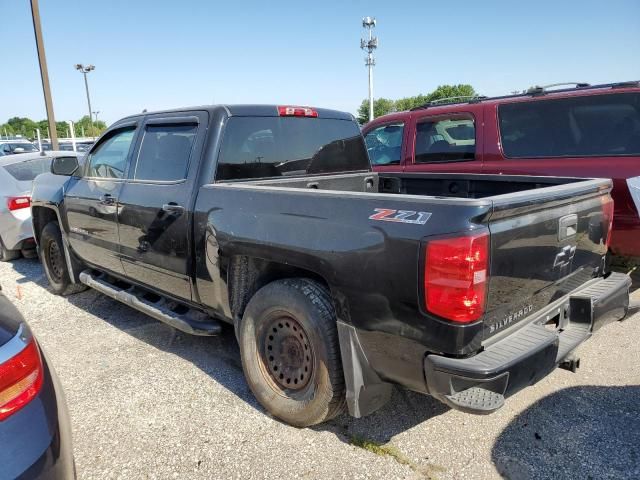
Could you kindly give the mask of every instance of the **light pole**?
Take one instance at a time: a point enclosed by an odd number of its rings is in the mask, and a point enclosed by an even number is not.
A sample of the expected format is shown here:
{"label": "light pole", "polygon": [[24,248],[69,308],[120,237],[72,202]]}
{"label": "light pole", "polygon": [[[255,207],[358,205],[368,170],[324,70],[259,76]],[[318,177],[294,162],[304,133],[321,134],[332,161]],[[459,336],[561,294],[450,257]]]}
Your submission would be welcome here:
{"label": "light pole", "polygon": [[378,38],[373,36],[373,29],[376,25],[376,19],[371,17],[364,17],[362,21],[362,25],[368,32],[368,38],[361,39],[360,47],[367,52],[367,56],[365,59],[365,64],[368,68],[369,86],[369,121],[374,120],[373,101],[373,67],[375,64],[375,59],[373,53],[378,46]]}
{"label": "light pole", "polygon": [[85,66],[82,64],[76,64],[75,67],[77,70],[83,73],[87,98],[89,115],[90,123],[90,127],[93,127],[92,112],[87,77],[87,73],[94,70],[96,66],[90,65]]}
{"label": "light pole", "polygon": [[99,111],[94,111],[93,113],[95,117],[95,126],[97,130],[98,128],[98,114],[101,112]]}

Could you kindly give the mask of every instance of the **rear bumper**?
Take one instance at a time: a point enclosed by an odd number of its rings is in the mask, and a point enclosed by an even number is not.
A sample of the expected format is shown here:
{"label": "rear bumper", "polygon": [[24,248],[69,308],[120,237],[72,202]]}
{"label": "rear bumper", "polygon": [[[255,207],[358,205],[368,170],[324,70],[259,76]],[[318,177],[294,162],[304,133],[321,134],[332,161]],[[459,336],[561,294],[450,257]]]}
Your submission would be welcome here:
{"label": "rear bumper", "polygon": [[427,389],[431,395],[451,407],[471,413],[490,413],[501,406],[505,398],[543,378],[567,358],[572,351],[605,324],[625,318],[629,302],[630,277],[622,274],[614,273],[607,277],[593,282],[569,295],[569,316],[561,322],[561,328],[551,330],[544,326],[549,317],[549,311],[543,311],[526,325],[472,357],[464,358],[452,358],[436,355],[425,356],[424,367]]}
{"label": "rear bumper", "polygon": [[10,250],[16,250],[21,248],[22,244],[25,240],[33,238],[33,230],[30,209],[22,209],[14,213],[8,212],[0,213],[0,236],[6,248]]}

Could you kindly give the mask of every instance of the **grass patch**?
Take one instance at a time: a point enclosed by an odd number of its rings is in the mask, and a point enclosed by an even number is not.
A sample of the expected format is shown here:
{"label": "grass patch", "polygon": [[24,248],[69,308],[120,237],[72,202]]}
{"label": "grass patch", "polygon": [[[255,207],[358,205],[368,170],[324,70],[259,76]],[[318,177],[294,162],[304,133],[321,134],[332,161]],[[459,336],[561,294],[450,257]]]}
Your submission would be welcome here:
{"label": "grass patch", "polygon": [[351,444],[358,447],[380,456],[390,456],[400,463],[414,468],[414,464],[394,446],[384,444],[380,444],[371,440],[355,436],[351,438]]}
{"label": "grass patch", "polygon": [[414,463],[395,447],[387,444],[381,444],[368,439],[357,436],[353,436],[350,440],[350,443],[355,446],[363,449],[380,456],[388,456],[392,458],[397,462],[401,464],[409,467],[414,471],[421,474],[429,479],[435,479],[435,474],[445,471],[445,469],[435,465],[423,466],[419,466]]}

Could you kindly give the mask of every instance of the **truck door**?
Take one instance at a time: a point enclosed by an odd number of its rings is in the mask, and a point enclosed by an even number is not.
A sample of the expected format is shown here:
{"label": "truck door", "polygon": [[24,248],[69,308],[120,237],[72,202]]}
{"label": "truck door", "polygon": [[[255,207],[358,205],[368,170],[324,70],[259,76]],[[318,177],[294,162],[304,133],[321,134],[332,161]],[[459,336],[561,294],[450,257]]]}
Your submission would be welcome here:
{"label": "truck door", "polygon": [[71,247],[84,261],[118,274],[124,274],[119,252],[117,216],[118,202],[136,134],[136,124],[132,123],[118,127],[104,135],[88,154],[83,177],[71,183],[65,193],[65,207],[69,230],[68,236]]}
{"label": "truck door", "polygon": [[149,115],[141,130],[141,139],[139,152],[131,167],[119,199],[121,207],[119,211],[120,244],[123,266],[126,276],[152,288],[183,299],[191,300],[192,256],[192,207],[199,162],[203,146],[208,117],[206,112]]}

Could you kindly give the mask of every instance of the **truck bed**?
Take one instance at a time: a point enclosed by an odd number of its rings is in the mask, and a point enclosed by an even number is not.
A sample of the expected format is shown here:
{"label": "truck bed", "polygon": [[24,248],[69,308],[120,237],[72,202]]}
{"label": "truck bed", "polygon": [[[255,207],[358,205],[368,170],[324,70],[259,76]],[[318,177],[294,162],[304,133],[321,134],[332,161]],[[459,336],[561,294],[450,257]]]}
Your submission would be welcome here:
{"label": "truck bed", "polygon": [[[348,316],[368,329],[373,325],[393,333],[409,324],[413,327],[410,334],[423,344],[449,354],[467,354],[478,349],[493,336],[510,328],[602,272],[606,235],[603,202],[609,202],[610,180],[463,174],[384,174],[358,173],[219,183],[204,186],[198,196],[196,211],[208,215],[208,222],[216,231],[221,250],[233,251],[235,246],[225,244],[227,230],[257,250],[274,249],[286,252],[282,260],[291,264],[319,269],[330,284],[350,298]],[[481,325],[464,327],[464,333],[454,339],[442,333],[437,319],[432,323],[416,317],[414,309],[424,309],[419,304],[420,283],[424,246],[430,239],[485,228],[490,235],[490,271],[486,311]],[[375,216],[380,211],[411,212],[413,221],[422,213],[429,217],[424,223]],[[559,235],[559,228],[566,228],[568,235]],[[353,279],[353,272],[359,272],[361,277]]]}
{"label": "truck bed", "polygon": [[437,197],[470,198],[476,199],[561,185],[563,186],[585,180],[578,178],[543,177],[508,175],[456,174],[428,173],[387,173],[381,174],[369,172],[363,173],[285,178],[241,182],[245,184],[283,188],[308,188],[324,190],[414,195]]}

